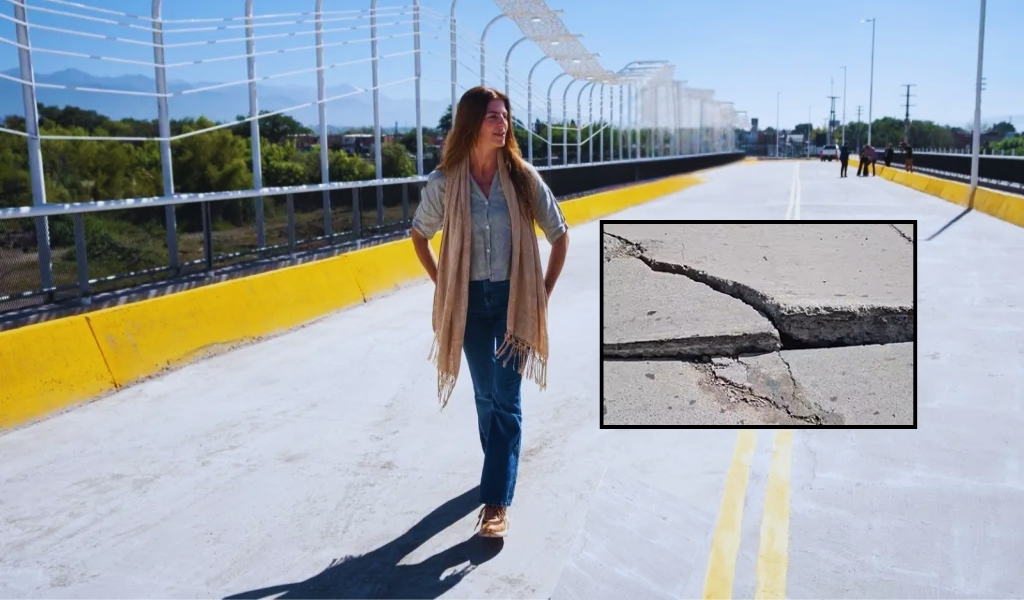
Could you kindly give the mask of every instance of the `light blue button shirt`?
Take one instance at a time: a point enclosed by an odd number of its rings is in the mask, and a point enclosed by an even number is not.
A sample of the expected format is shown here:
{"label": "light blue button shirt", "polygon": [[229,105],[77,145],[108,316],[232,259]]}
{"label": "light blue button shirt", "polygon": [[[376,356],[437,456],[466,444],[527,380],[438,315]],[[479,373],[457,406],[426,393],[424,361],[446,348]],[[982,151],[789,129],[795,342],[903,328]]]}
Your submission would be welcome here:
{"label": "light blue button shirt", "polygon": [[[507,201],[502,191],[497,172],[491,184],[489,196],[485,195],[474,179],[470,178],[472,229],[470,280],[506,281],[510,276],[511,252],[511,224]],[[412,227],[427,239],[432,238],[442,227],[444,215],[445,175],[441,170],[435,170],[429,175],[413,218]],[[533,207],[537,222],[549,242],[554,244],[567,230],[567,225],[563,214],[553,193],[537,171],[527,165],[537,184]]]}

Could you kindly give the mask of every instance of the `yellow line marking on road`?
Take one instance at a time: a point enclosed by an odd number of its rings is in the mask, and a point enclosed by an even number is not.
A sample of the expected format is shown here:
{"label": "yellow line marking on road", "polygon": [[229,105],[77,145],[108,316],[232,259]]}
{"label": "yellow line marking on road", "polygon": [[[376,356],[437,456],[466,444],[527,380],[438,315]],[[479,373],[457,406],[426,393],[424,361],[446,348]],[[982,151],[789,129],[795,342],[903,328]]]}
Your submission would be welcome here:
{"label": "yellow line marking on road", "polygon": [[705,580],[703,599],[731,599],[736,560],[740,543],[742,518],[751,461],[756,447],[757,435],[755,430],[741,430],[738,434],[733,459],[728,472],[717,524],[713,539]]}
{"label": "yellow line marking on road", "polygon": [[769,474],[760,534],[760,544],[757,565],[756,599],[784,599],[786,595],[786,580],[788,564],[788,549],[793,431],[788,430],[775,431],[774,450]]}

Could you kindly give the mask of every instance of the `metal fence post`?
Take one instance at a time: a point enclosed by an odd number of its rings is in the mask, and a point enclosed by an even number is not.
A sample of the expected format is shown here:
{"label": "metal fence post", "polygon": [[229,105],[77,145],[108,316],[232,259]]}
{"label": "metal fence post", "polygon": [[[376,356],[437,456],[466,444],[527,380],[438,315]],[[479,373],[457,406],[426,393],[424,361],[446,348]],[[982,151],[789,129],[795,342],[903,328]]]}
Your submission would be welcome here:
{"label": "metal fence post", "polygon": [[618,134],[619,142],[619,160],[623,160],[626,156],[624,152],[625,142],[624,117],[623,119],[625,104],[624,102],[625,86],[620,84],[619,89],[619,136]]}
{"label": "metal fence post", "polygon": [[[163,40],[161,8],[162,0],[153,0],[151,10],[153,22],[153,41],[158,109],[158,120],[163,188],[163,196],[168,197],[174,195],[173,162],[170,141],[169,115]],[[166,239],[169,266],[172,273],[177,273],[180,267],[177,239],[175,206],[169,204],[165,209]]]}
{"label": "metal fence post", "polygon": [[[319,130],[321,183],[326,184],[330,182],[329,171],[329,158],[327,118],[326,113],[324,67],[323,38],[323,20],[322,10],[323,0],[315,0],[315,34],[317,73],[317,79]],[[328,240],[328,244],[333,244],[332,217],[330,191],[325,189],[322,193],[324,234]]]}
{"label": "metal fence post", "polygon": [[409,220],[408,190],[408,184],[404,183],[401,184],[402,194],[402,222]]}
{"label": "metal fence post", "polygon": [[352,201],[352,225],[354,234],[357,239],[361,236],[362,232],[361,227],[361,211],[359,193],[359,187],[353,187],[352,190],[353,194]]}
{"label": "metal fence post", "polygon": [[210,202],[204,202],[200,203],[202,218],[205,266],[208,273],[213,270],[212,228],[212,223],[210,207]]}
{"label": "metal fence post", "polygon": [[[18,50],[23,103],[26,131],[28,135],[28,158],[33,198],[33,205],[38,207],[46,204],[46,197],[34,77],[25,0],[14,0],[14,6],[16,34],[19,46]],[[52,271],[52,259],[49,241],[48,222],[47,217],[37,217],[35,222],[40,280],[44,290],[54,287]]]}
{"label": "metal fence post", "polygon": [[453,128],[455,123],[457,103],[457,47],[456,22],[455,11],[459,0],[452,0],[450,11],[450,49],[451,71],[451,122]]}
{"label": "metal fence post", "polygon": [[413,24],[414,28],[415,86],[416,116],[416,141],[417,149],[416,153],[417,167],[417,175],[423,176],[423,144],[422,109],[421,88],[422,76],[421,59],[420,14],[419,0],[413,0]]}
{"label": "metal fence post", "polygon": [[[600,138],[600,151],[599,162],[604,162],[605,158],[605,153],[604,140],[605,136],[604,117],[604,100],[605,84],[601,83],[600,104],[601,123]],[[611,114],[614,110],[613,103],[613,96],[610,100],[609,110]],[[612,139],[611,141],[612,145],[614,143]]]}
{"label": "metal fence post", "polygon": [[[382,150],[380,116],[379,87],[379,59],[377,35],[377,0],[371,0],[370,28],[371,32],[371,52],[373,95],[374,137],[374,147],[376,179],[383,179],[382,166]],[[378,219],[378,226],[383,225],[383,189],[382,185],[376,185],[376,192]]]}
{"label": "metal fence post", "polygon": [[[258,114],[258,100],[257,96],[253,20],[253,0],[246,0],[245,7],[246,40],[250,117],[250,129],[252,162],[254,189],[258,190],[262,188],[261,141]],[[264,206],[262,195],[254,198],[255,205],[257,236],[257,247],[261,249],[265,247]]]}
{"label": "metal fence post", "polygon": [[590,90],[588,112],[589,116],[588,117],[589,124],[588,125],[588,163],[593,163],[594,137],[593,127],[595,123],[593,115],[593,110],[594,106],[593,97],[594,92],[597,88],[597,84],[592,84]]}
{"label": "metal fence post", "polygon": [[290,258],[295,258],[296,246],[296,231],[295,224],[294,201],[294,197],[292,193],[287,193],[286,198],[287,224],[287,231]]}
{"label": "metal fence post", "polygon": [[87,305],[91,303],[90,296],[91,292],[90,288],[85,236],[84,216],[81,212],[72,215],[74,227],[75,249],[79,290],[82,304]]}

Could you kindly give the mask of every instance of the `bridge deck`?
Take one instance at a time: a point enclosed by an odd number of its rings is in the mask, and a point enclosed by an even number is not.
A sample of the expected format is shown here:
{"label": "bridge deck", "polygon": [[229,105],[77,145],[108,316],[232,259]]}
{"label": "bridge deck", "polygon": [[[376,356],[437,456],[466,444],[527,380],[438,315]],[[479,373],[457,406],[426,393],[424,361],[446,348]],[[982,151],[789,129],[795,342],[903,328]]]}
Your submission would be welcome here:
{"label": "bridge deck", "polygon": [[[501,548],[472,537],[476,516],[475,492],[481,462],[468,371],[464,371],[447,411],[437,411],[429,352],[431,286],[422,283],[285,334],[200,362],[0,437],[0,596],[45,597],[233,596],[238,597],[546,597],[575,591],[562,567],[586,562],[576,542],[603,475],[645,486],[686,506],[692,521],[677,534],[691,537],[696,551],[678,563],[677,596],[696,597],[703,593],[710,546],[724,534],[714,526],[723,505],[744,504],[733,597],[753,597],[768,474],[773,466],[772,431],[758,431],[746,494],[722,500],[738,434],[729,430],[599,430],[599,231],[597,222],[573,229],[567,266],[552,299],[549,389],[543,393],[524,383],[524,447],[510,535]],[[879,179],[837,179],[838,166],[806,162],[800,164],[802,219],[919,219],[918,431],[795,430],[788,502],[769,516],[788,525],[786,594],[790,597],[1009,596],[1024,588],[1022,437],[1024,426],[1024,291],[1014,257],[1024,255],[1022,230],[981,214],[969,214],[932,241],[924,239],[960,213],[955,205]],[[615,216],[638,219],[782,219],[786,213],[795,162],[738,164],[704,173],[708,182]],[[588,559],[625,574],[629,559],[643,559],[641,547],[593,547]]]}

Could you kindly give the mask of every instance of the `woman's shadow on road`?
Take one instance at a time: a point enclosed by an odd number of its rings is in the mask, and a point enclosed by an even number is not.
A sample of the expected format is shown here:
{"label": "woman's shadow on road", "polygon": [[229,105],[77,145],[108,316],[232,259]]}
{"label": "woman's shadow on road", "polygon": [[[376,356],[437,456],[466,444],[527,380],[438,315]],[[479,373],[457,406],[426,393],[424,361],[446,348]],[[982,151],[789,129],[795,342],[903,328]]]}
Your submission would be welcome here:
{"label": "woman's shadow on road", "polygon": [[[248,591],[227,597],[227,600],[274,597],[281,598],[436,598],[451,589],[478,565],[496,556],[502,548],[502,540],[483,538],[476,535],[417,564],[399,565],[402,559],[425,542],[479,508],[478,488],[474,488],[445,503],[427,515],[403,535],[367,554],[336,559],[322,572],[306,580]],[[447,570],[468,562],[467,566],[442,579],[442,574]]]}

